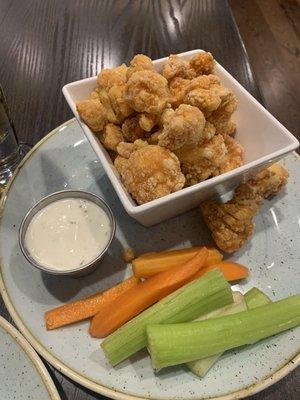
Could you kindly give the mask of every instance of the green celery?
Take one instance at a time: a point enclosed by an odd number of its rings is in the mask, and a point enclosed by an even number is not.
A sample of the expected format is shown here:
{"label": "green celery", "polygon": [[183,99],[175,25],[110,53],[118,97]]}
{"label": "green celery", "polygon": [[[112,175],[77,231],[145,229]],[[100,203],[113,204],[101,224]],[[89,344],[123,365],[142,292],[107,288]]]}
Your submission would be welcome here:
{"label": "green celery", "polygon": [[235,314],[215,318],[203,321],[198,321],[187,323],[175,324],[147,325],[148,348],[150,352],[153,366],[156,369],[179,364],[208,357],[242,345],[252,344],[262,339],[294,327],[300,324],[300,295],[295,295],[279,301]]}
{"label": "green celery", "polygon": [[[255,308],[269,303],[271,300],[261,291],[258,288],[254,287],[247,292],[244,296],[239,292],[233,292],[234,304],[230,305],[214,311],[196,320],[202,320],[212,318],[223,315],[227,315],[237,313],[243,311],[247,309]],[[203,359],[189,362],[186,365],[193,373],[201,378],[204,377],[209,370],[219,358],[223,353],[220,353]]]}
{"label": "green celery", "polygon": [[169,295],[137,316],[106,338],[101,345],[106,356],[112,365],[116,365],[147,345],[146,325],[160,323],[170,323],[191,321],[199,316],[233,302],[232,293],[230,287],[219,268],[208,272],[200,278],[188,284]]}
{"label": "green celery", "polygon": [[268,296],[257,288],[255,287],[254,287],[248,291],[244,296],[246,303],[248,308],[251,309],[264,305],[271,302],[271,301]]}
{"label": "green celery", "polygon": [[[247,310],[247,306],[243,295],[239,292],[233,292],[234,303],[216,310],[197,319],[197,320],[204,320],[214,318],[219,316],[228,315]],[[193,361],[186,363],[187,367],[196,375],[200,377],[204,377],[208,371],[215,363],[223,353],[221,353],[205,358],[199,360]]]}

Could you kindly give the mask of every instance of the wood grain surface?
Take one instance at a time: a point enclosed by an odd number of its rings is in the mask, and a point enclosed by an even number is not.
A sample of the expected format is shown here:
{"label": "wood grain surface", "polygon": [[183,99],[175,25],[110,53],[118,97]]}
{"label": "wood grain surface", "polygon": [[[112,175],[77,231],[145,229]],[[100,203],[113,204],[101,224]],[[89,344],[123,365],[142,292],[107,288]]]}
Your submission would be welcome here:
{"label": "wood grain surface", "polygon": [[[62,86],[69,82],[94,75],[102,68],[116,65],[130,60],[135,53],[144,53],[155,59],[163,56],[198,48],[202,48],[211,51],[219,62],[251,93],[261,102],[261,96],[250,66],[246,52],[227,2],[223,0],[188,0],[184,1],[168,0],[57,0],[0,0],[0,82],[5,91],[20,141],[34,144],[48,132],[72,116],[61,92]],[[251,397],[251,400],[299,400],[299,369],[280,382],[261,393]],[[63,400],[88,400],[103,398],[74,383],[47,365]],[[3,303],[0,299],[0,314],[12,321]]]}

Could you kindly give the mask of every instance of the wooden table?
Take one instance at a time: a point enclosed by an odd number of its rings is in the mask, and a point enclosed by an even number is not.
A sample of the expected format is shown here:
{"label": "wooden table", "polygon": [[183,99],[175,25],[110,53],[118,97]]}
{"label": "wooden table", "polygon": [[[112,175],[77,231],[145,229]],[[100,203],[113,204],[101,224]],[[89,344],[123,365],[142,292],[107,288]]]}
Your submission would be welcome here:
{"label": "wooden table", "polygon": [[[46,1],[32,0],[0,0],[0,82],[5,91],[20,141],[34,144],[56,126],[73,117],[61,93],[62,86],[69,82],[94,75],[103,67],[115,66],[123,62],[129,62],[134,54],[143,53],[154,59],[174,53],[200,48],[211,51],[219,62],[251,93],[261,102],[261,97],[250,66],[245,49],[226,0],[196,0],[192,1],[162,0],[50,0]],[[260,394],[251,397],[252,400],[296,400],[300,378],[299,369],[280,382]],[[47,366],[57,386],[62,398],[70,400],[94,399],[103,397],[86,390],[63,376],[51,367]],[[10,317],[0,298],[0,314],[11,321]]]}

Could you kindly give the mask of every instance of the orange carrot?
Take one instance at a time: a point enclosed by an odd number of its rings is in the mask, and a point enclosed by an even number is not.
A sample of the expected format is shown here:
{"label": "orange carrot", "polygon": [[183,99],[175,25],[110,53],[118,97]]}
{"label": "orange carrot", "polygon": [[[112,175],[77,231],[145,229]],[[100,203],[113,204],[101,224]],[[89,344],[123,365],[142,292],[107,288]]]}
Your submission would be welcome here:
{"label": "orange carrot", "polygon": [[[137,258],[132,261],[133,272],[135,276],[142,278],[147,278],[163,271],[170,269],[171,267],[183,264],[189,260],[197,254],[202,247],[193,247],[184,249],[168,251],[147,253]],[[215,264],[222,261],[222,254],[216,249],[212,248],[208,248],[208,255],[204,266]]]}
{"label": "orange carrot", "polygon": [[98,312],[100,308],[107,304],[109,304],[119,296],[139,284],[139,279],[133,276],[133,277],[127,279],[115,286],[103,292],[100,292],[87,298],[64,305],[48,311],[45,314],[46,328],[50,330],[66,325],[86,319],[93,316]]}
{"label": "orange carrot", "polygon": [[104,337],[111,333],[138,314],[153,304],[190,281],[192,276],[196,274],[206,261],[208,251],[204,246],[193,258],[184,264],[175,266],[168,270],[155,275],[151,277],[125,293],[110,303],[102,307],[92,320],[89,331],[92,336],[97,337]]}
{"label": "orange carrot", "polygon": [[234,281],[246,278],[249,274],[248,268],[238,263],[227,261],[222,261],[222,262],[212,265],[205,267],[198,271],[194,277],[194,279],[201,277],[204,274],[210,270],[214,269],[215,268],[220,268],[222,271],[227,281]]}

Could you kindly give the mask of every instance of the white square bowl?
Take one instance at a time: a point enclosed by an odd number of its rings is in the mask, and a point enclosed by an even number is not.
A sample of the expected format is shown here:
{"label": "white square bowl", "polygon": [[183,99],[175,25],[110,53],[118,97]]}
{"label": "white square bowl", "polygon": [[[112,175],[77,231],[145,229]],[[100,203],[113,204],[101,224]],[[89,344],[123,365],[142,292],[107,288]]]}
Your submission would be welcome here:
{"label": "white square bowl", "polygon": [[[97,76],[70,83],[64,86],[62,90],[67,101],[90,143],[101,162],[120,200],[128,214],[145,226],[151,226],[196,207],[204,200],[210,197],[222,195],[228,192],[241,182],[246,180],[267,164],[273,163],[298,147],[300,142],[280,123],[217,62],[215,70],[223,85],[233,90],[238,100],[238,107],[233,118],[237,124],[236,140],[243,145],[245,153],[245,164],[238,168],[163,197],[138,206],[126,190],[107,152],[100,142],[89,128],[80,118],[76,110],[76,102],[87,99],[97,84]],[[178,55],[186,61],[202,50],[193,50]],[[155,68],[160,72],[167,57],[153,61]]]}

